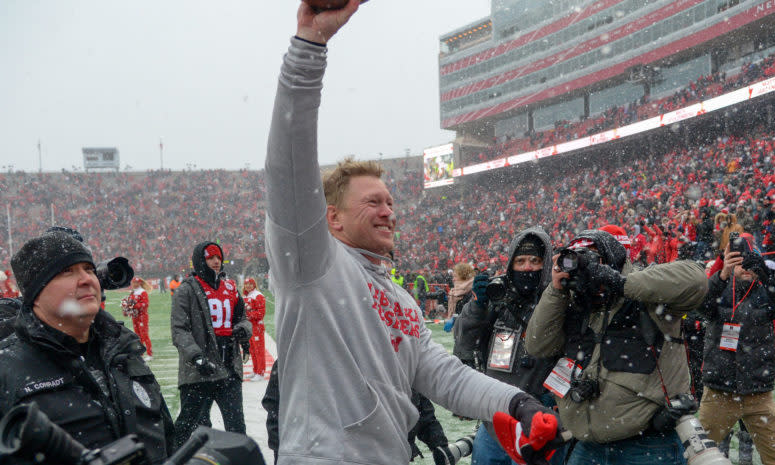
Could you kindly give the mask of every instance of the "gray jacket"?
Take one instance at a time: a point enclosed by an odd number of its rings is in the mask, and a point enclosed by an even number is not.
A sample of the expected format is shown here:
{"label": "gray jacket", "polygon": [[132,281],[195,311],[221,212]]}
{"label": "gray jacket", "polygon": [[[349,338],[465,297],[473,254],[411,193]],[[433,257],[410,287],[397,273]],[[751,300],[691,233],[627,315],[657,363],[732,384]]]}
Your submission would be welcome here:
{"label": "gray jacket", "polygon": [[[173,295],[171,317],[171,326],[172,340],[179,353],[178,385],[220,380],[232,375],[242,379],[242,361],[239,350],[239,345],[236,340],[232,345],[231,363],[229,367],[224,366],[217,345],[209,308],[204,291],[193,276],[188,276],[181,284]],[[192,362],[199,354],[216,364],[217,370],[212,376],[206,377],[201,375]],[[233,328],[243,327],[251,335],[252,324],[247,320],[243,311],[241,315],[235,312],[236,323]]]}
{"label": "gray jacket", "polygon": [[270,285],[274,294],[281,405],[279,415],[280,447],[277,464],[408,464],[411,451],[406,440],[419,415],[411,401],[412,387],[435,402],[462,415],[489,420],[496,411],[507,411],[510,399],[521,391],[471,370],[433,341],[414,298],[390,280],[389,268],[372,263],[363,254],[368,252],[344,245],[329,233],[317,154],[317,119],[327,49],[293,38],[282,67],[270,133],[266,170],[267,190],[266,249],[270,267]]}

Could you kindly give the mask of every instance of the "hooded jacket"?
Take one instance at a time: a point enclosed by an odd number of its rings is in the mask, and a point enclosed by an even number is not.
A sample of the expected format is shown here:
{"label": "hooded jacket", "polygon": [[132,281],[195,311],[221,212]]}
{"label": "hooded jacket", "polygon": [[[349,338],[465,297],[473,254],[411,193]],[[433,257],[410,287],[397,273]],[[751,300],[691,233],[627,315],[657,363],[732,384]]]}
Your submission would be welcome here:
{"label": "hooded jacket", "polygon": [[[14,406],[24,403],[36,402],[42,413],[87,448],[102,447],[128,434],[135,434],[145,446],[152,464],[161,463],[173,451],[173,423],[156,379],[141,357],[145,350],[137,336],[102,310],[97,313],[89,336],[90,354],[85,359],[80,346],[75,339],[43,324],[34,314],[30,306],[24,306],[15,322],[15,333],[0,342],[1,363],[0,372],[0,418]],[[21,463],[9,459],[6,463]],[[94,370],[102,373],[98,378]],[[102,365],[101,370],[94,365]]]}
{"label": "hooded jacket", "polygon": [[[210,310],[205,293],[196,278],[192,275],[184,279],[172,297],[171,324],[172,341],[179,353],[178,385],[214,381],[226,378],[230,375],[242,379],[242,361],[239,351],[239,344],[231,344],[230,365],[226,366],[219,351],[215,333],[213,328]],[[216,290],[224,278],[224,273],[217,274],[205,264],[204,249],[214,242],[203,242],[196,245],[192,254],[193,274],[198,276]],[[242,297],[238,295],[238,303],[233,310],[232,329],[244,328],[247,335],[251,335],[252,325],[246,318]],[[206,377],[200,374],[192,362],[201,355],[216,365],[217,369],[213,375]],[[223,284],[232,286],[236,293],[236,286],[232,280],[226,279]]]}
{"label": "hooded jacket", "polygon": [[649,351],[644,347],[642,331],[632,331],[626,321],[635,303],[646,311],[661,335],[657,360],[669,397],[689,391],[690,383],[687,359],[680,332],[681,317],[701,304],[707,292],[707,280],[701,266],[689,260],[650,266],[640,271],[632,271],[632,266],[626,258],[626,250],[610,234],[600,231],[584,231],[579,236],[594,241],[605,263],[621,268],[621,273],[626,276],[623,294],[610,305],[606,344],[592,343],[585,351],[577,350],[572,354],[567,353],[574,340],[583,342],[589,331],[599,334],[603,332],[604,306],[594,307],[588,314],[588,331],[581,335],[579,328],[584,315],[572,301],[568,291],[555,289],[551,284],[544,291],[527,328],[526,345],[528,353],[540,357],[563,356],[575,359],[579,355],[584,357],[582,377],[599,380],[600,396],[578,403],[573,402],[568,395],[557,399],[562,423],[578,440],[605,443],[632,437],[647,429],[653,416],[665,403],[659,372]]}
{"label": "hooded jacket", "polygon": [[279,435],[279,464],[408,464],[411,450],[406,440],[419,415],[411,400],[412,388],[439,404],[462,415],[488,420],[497,411],[508,411],[509,402],[521,390],[495,381],[465,366],[433,341],[414,298],[390,279],[389,268],[366,259],[370,252],[350,247],[335,239],[329,231],[317,152],[317,118],[327,49],[293,38],[281,70],[266,159],[267,188],[266,249],[270,267],[270,282],[275,298],[276,334],[280,383]]}
{"label": "hooded jacket", "polygon": [[[486,308],[482,308],[478,301],[472,299],[466,305],[461,313],[461,338],[473,339],[472,343],[478,346],[482,352],[485,373],[491,377],[517,387],[539,399],[546,391],[542,384],[551,371],[557,357],[537,358],[529,355],[525,349],[524,336],[526,325],[530,318],[544,288],[551,282],[552,248],[549,236],[539,227],[532,227],[518,233],[510,244],[509,253],[508,270],[510,270],[518,249],[524,240],[530,237],[538,238],[544,246],[543,265],[539,284],[533,293],[526,297],[516,292],[516,284],[512,282],[511,273],[506,273],[505,278],[507,285],[513,298],[500,302],[488,302]],[[516,338],[512,347],[511,364],[510,368],[494,368],[489,364],[496,339],[506,335]],[[496,437],[491,422],[484,422],[490,437]]]}

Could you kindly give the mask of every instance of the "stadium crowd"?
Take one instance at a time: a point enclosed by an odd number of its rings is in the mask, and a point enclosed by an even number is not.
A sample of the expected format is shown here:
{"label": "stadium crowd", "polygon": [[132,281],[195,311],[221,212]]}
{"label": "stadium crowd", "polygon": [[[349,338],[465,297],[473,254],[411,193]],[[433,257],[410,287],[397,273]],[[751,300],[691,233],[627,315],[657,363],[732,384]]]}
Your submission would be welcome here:
{"label": "stadium crowd", "polygon": [[504,137],[487,149],[469,156],[463,164],[474,164],[507,156],[531,151],[587,136],[646,119],[684,107],[728,92],[770,77],[775,76],[775,53],[756,61],[747,61],[741,64],[739,71],[729,75],[724,72],[716,72],[699,78],[671,95],[660,98],[653,99],[647,94],[638,101],[622,106],[608,108],[600,114],[590,116],[579,121],[557,121],[553,129],[529,132],[522,138]]}
{"label": "stadium crowd", "polygon": [[[775,190],[775,175],[771,172],[774,131],[760,127],[757,131],[720,138],[711,144],[678,148],[660,157],[604,158],[584,169],[553,167],[538,169],[530,181],[507,181],[497,189],[470,188],[462,195],[452,195],[445,191],[422,191],[420,165],[407,159],[393,161],[386,177],[399,203],[396,257],[400,274],[425,271],[435,282],[458,262],[487,263],[498,269],[507,261],[505,245],[515,232],[530,225],[543,225],[555,246],[565,244],[579,231],[611,223],[623,226],[633,239],[641,232],[651,246],[644,251],[646,262],[666,261],[677,253],[655,254],[661,241],[677,249],[677,242],[695,242],[703,210],[713,217],[720,212],[734,213],[744,229],[753,233],[763,248],[773,247],[769,232],[774,214],[770,206]],[[191,171],[180,172],[154,171],[146,173],[111,173],[0,174],[0,186],[11,209],[13,238],[19,244],[49,227],[52,214],[57,223],[74,225],[86,234],[90,246],[107,258],[117,255],[128,256],[138,272],[151,277],[187,270],[189,258],[185,245],[211,235],[210,225],[219,225],[218,238],[227,257],[249,260],[263,256],[263,172]],[[9,259],[7,234],[0,239],[4,269]],[[105,214],[98,218],[88,213],[93,206]],[[562,177],[563,183],[549,182]]]}

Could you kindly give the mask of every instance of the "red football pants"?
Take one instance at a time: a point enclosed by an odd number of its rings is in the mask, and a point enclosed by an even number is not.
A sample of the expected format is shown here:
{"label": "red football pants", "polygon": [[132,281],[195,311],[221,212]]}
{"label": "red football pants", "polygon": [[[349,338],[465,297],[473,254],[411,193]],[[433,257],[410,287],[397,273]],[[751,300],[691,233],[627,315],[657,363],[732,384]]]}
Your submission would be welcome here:
{"label": "red football pants", "polygon": [[146,347],[148,356],[152,356],[152,350],[151,341],[149,335],[149,329],[148,327],[149,317],[147,312],[140,312],[138,316],[132,319],[133,323],[134,331],[139,337],[142,343]]}
{"label": "red football pants", "polygon": [[253,372],[263,376],[265,372],[265,344],[264,339],[265,325],[262,323],[253,323],[252,336],[250,343],[250,353],[253,365]]}

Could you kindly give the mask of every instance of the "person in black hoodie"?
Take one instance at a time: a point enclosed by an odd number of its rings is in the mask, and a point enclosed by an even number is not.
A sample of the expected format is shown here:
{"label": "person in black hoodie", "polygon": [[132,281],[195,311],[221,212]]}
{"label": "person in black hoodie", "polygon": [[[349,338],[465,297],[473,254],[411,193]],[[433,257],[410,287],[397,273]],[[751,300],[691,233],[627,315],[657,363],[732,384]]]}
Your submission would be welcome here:
{"label": "person in black hoodie", "polygon": [[[11,264],[23,295],[23,303],[14,324],[14,333],[1,341],[0,388],[0,418],[14,406],[35,402],[40,411],[88,449],[103,447],[128,434],[135,434],[144,445],[152,464],[162,463],[173,451],[173,424],[158,383],[141,356],[145,350],[137,336],[100,308],[100,287],[91,253],[84,245],[66,232],[53,231],[31,239],[13,256]],[[3,464],[31,463],[36,452],[31,446],[21,451],[29,457],[3,457]],[[59,463],[55,457],[47,456],[46,463]]]}
{"label": "person in black hoodie", "polygon": [[[502,295],[493,295],[490,276],[483,273],[474,278],[473,290],[477,297],[466,303],[456,324],[460,326],[461,340],[470,340],[470,345],[478,347],[477,352],[482,353],[483,371],[489,376],[520,388],[551,407],[555,403],[543,384],[557,358],[538,358],[528,355],[524,346],[524,332],[543,290],[551,282],[552,248],[549,236],[539,227],[532,227],[518,233],[513,239],[509,248],[509,262],[506,275],[491,281],[501,283]],[[473,446],[472,463],[484,464],[495,463],[511,463],[511,459],[498,443],[492,424],[486,421],[477,431]],[[563,454],[560,450],[551,463],[562,463]]]}
{"label": "person in black hoodie", "polygon": [[181,402],[181,411],[175,423],[175,439],[178,447],[188,439],[196,427],[208,418],[213,401],[218,404],[227,431],[246,433],[242,399],[242,359],[240,355],[240,343],[250,338],[251,324],[246,318],[244,304],[234,281],[226,278],[221,269],[223,254],[221,247],[213,242],[203,242],[195,246],[192,256],[193,273],[180,284],[173,296],[171,316],[172,341],[179,353],[179,367],[178,380]]}

